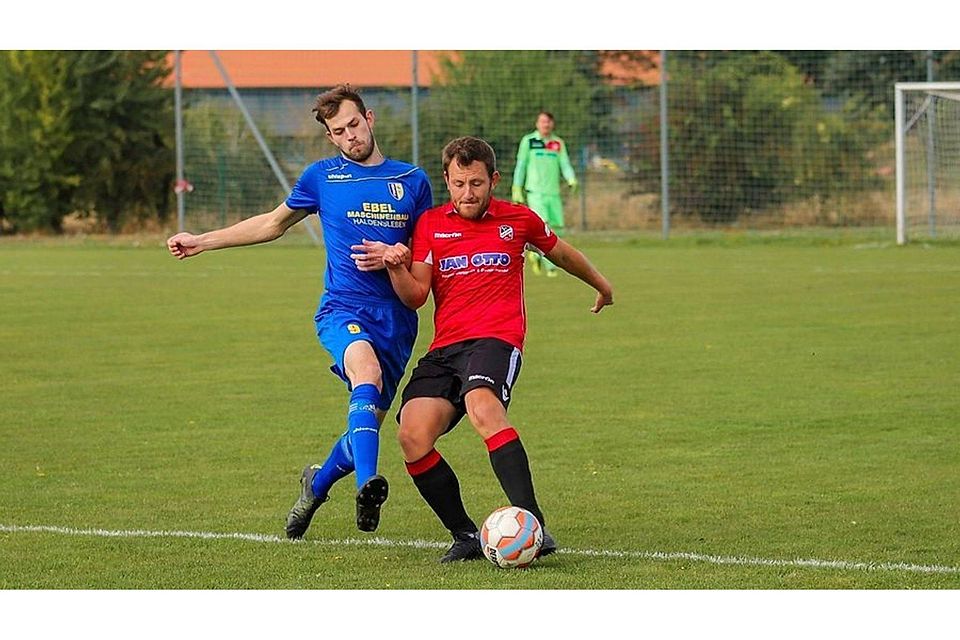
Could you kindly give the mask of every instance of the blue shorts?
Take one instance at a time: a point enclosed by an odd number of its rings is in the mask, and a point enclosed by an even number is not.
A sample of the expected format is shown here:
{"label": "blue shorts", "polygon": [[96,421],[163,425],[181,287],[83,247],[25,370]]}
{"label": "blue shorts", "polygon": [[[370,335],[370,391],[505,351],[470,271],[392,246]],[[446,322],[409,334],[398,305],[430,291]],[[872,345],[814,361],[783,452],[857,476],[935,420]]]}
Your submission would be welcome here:
{"label": "blue shorts", "polygon": [[418,317],[416,312],[404,306],[398,301],[378,301],[350,299],[339,296],[335,299],[324,294],[314,319],[318,338],[325,349],[329,352],[335,364],[329,368],[347,384],[348,390],[353,390],[346,375],[343,358],[347,347],[360,339],[371,344],[379,361],[382,373],[382,389],[378,408],[388,410],[394,398],[412,352],[418,329]]}

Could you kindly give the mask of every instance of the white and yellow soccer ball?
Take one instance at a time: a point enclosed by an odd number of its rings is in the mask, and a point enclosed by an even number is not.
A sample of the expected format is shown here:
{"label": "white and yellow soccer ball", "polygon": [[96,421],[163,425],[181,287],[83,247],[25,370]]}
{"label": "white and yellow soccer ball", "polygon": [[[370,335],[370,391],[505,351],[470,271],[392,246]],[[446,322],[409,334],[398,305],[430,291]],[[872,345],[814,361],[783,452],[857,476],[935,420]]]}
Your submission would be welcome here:
{"label": "white and yellow soccer ball", "polygon": [[543,543],[543,529],[536,517],[530,512],[519,507],[507,506],[498,509],[491,513],[484,522],[480,531],[480,539],[483,553],[492,563],[502,568],[524,568],[535,560]]}

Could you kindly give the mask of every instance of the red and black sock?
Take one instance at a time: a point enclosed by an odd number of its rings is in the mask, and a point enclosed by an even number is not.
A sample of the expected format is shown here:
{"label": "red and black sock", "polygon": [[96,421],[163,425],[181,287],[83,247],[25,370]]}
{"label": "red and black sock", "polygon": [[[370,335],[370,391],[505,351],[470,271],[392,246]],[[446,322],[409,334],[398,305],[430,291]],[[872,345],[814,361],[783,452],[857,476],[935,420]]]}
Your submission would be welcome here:
{"label": "red and black sock", "polygon": [[511,426],[498,432],[485,440],[493,470],[511,504],[528,510],[544,525],[543,515],[537,503],[527,455],[517,433]]}
{"label": "red and black sock", "polygon": [[437,451],[434,449],[424,457],[414,462],[405,463],[407,470],[420,494],[439,518],[443,525],[452,533],[473,533],[478,531],[477,527],[466,512],[462,499],[458,480],[453,470]]}

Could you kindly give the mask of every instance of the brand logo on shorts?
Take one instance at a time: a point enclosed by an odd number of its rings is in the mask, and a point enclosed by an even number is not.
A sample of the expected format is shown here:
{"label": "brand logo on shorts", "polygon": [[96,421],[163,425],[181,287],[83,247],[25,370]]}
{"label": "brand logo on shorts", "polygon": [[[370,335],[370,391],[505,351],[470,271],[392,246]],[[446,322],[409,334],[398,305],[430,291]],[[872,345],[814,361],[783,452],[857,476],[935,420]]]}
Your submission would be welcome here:
{"label": "brand logo on shorts", "polygon": [[507,386],[503,386],[501,392],[502,401],[507,402],[510,400],[510,396],[509,389]]}
{"label": "brand logo on shorts", "polygon": [[362,329],[358,324],[354,323],[347,324],[347,330],[352,334],[357,334],[361,333]]}
{"label": "brand logo on shorts", "polygon": [[390,182],[388,185],[388,189],[391,195],[395,199],[399,201],[403,199],[404,193],[404,187],[402,183],[394,182]]}
{"label": "brand logo on shorts", "polygon": [[468,381],[482,380],[492,385],[496,383],[492,378],[482,375],[477,374],[469,376]]}
{"label": "brand logo on shorts", "polygon": [[514,236],[514,231],[512,227],[508,225],[499,225],[499,235],[502,240],[508,241],[513,240]]}

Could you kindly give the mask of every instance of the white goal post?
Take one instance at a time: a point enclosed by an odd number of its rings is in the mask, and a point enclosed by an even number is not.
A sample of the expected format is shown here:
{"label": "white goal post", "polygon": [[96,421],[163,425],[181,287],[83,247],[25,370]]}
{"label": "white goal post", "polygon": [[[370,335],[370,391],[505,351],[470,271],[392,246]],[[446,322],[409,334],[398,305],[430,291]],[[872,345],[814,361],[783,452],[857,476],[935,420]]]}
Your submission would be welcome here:
{"label": "white goal post", "polygon": [[944,235],[956,235],[960,230],[960,82],[895,83],[896,204],[897,244],[905,244],[910,236],[925,236],[931,238]]}

